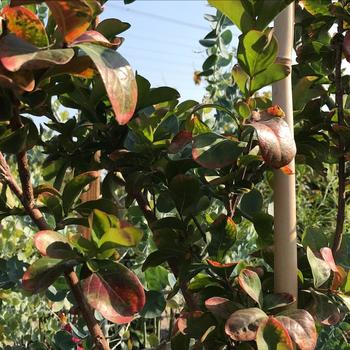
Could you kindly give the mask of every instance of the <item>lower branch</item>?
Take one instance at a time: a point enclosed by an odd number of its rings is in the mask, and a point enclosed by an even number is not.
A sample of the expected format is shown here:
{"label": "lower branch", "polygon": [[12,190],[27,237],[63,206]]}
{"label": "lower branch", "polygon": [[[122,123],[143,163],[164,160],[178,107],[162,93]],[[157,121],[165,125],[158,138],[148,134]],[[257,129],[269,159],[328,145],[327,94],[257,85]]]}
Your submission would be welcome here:
{"label": "lower branch", "polygon": [[[20,201],[27,213],[40,230],[46,230],[51,229],[40,210],[35,207],[33,192],[33,189],[30,180],[30,175],[26,153],[18,155],[18,164],[23,190],[18,185],[11,172],[8,164],[2,153],[0,151],[0,173],[2,178]],[[72,271],[65,273],[65,278],[70,286],[76,300],[96,345],[96,348],[100,350],[108,350],[110,349],[108,344],[99,325],[94,317],[93,311],[88,304],[82,291],[77,274],[72,269]]]}

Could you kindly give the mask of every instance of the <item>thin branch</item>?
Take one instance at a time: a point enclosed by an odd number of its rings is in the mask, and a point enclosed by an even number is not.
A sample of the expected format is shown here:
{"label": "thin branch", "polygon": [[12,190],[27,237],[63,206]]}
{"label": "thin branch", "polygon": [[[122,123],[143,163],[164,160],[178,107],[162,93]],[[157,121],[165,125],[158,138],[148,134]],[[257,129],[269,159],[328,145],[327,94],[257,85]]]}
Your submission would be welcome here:
{"label": "thin branch", "polygon": [[[178,262],[177,259],[168,259],[168,264],[173,273],[176,278],[179,278],[179,286],[185,300],[188,306],[192,310],[197,310],[197,305],[193,298],[193,296],[188,290],[187,285],[179,276]],[[154,224],[156,223],[157,219],[148,202],[140,192],[136,192],[132,194],[135,200],[136,200],[146,219],[151,230]]]}
{"label": "thin branch", "polygon": [[[337,215],[336,228],[333,243],[332,250],[334,254],[340,249],[343,234],[345,217],[345,189],[346,185],[345,162],[344,152],[345,148],[343,137],[341,134],[338,139],[339,145],[339,150],[341,155],[338,161],[338,202]],[[336,51],[335,74],[336,96],[336,100],[338,119],[338,125],[343,127],[344,123],[343,96],[342,75],[342,54],[343,32],[343,22],[340,18],[338,25],[338,32],[336,40]]]}
{"label": "thin branch", "polygon": [[[9,187],[21,202],[27,213],[40,230],[44,230],[51,229],[40,210],[35,207],[32,184],[31,186],[28,163],[26,155],[22,155],[18,157],[18,165],[21,176],[22,187],[25,189],[25,193],[18,185],[11,172],[8,164],[2,153],[0,151],[0,171],[2,179],[6,182]],[[94,317],[93,312],[87,302],[83,293],[76,273],[72,270],[65,273],[66,280],[70,286],[90,332],[94,339],[97,349],[104,350],[109,350],[109,346],[98,323]]]}

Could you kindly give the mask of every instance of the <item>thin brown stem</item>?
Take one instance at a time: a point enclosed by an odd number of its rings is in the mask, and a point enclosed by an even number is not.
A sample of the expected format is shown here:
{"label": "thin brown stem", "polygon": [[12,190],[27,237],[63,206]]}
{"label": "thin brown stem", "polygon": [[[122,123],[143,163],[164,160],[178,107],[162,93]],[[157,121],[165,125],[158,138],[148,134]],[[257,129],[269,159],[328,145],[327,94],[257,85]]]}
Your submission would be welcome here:
{"label": "thin brown stem", "polygon": [[[337,215],[336,228],[333,243],[332,250],[334,254],[340,249],[343,234],[345,217],[345,189],[346,185],[345,162],[344,152],[345,148],[344,141],[340,134],[338,139],[340,155],[338,162],[338,202]],[[336,100],[338,119],[338,125],[343,127],[344,123],[343,96],[342,75],[342,63],[343,21],[339,19],[338,28],[338,33],[336,41],[336,51],[335,74],[336,96]]]}
{"label": "thin brown stem", "polygon": [[[18,165],[23,191],[18,185],[11,172],[8,164],[2,153],[0,151],[0,172],[3,179],[22,204],[27,213],[40,230],[46,230],[51,229],[40,210],[35,207],[32,184],[31,185],[29,168],[27,156],[22,154],[18,156]],[[81,289],[77,274],[72,270],[65,273],[66,280],[70,286],[73,293],[95,343],[98,350],[109,350],[109,346],[98,323],[94,317],[92,309],[89,306]]]}
{"label": "thin brown stem", "polygon": [[[168,264],[175,277],[179,279],[179,286],[185,300],[189,309],[193,310],[197,310],[197,305],[193,298],[192,294],[188,290],[187,283],[182,280],[179,276],[178,261],[175,259],[168,259]],[[143,195],[139,192],[133,194],[133,196],[137,202],[145,217],[151,230],[157,220],[157,219],[148,202]]]}

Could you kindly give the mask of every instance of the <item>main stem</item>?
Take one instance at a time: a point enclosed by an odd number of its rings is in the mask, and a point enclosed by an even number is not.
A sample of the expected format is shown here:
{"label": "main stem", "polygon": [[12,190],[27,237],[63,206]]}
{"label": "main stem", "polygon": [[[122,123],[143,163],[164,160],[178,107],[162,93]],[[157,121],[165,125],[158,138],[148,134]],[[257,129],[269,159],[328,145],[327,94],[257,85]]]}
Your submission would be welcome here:
{"label": "main stem", "polygon": [[[340,134],[338,139],[340,155],[338,162],[338,202],[337,215],[336,228],[333,243],[332,250],[334,254],[340,249],[344,227],[345,215],[345,189],[346,185],[345,162],[344,151],[345,147],[343,139]],[[335,79],[336,89],[336,103],[338,118],[338,125],[343,127],[344,123],[343,96],[342,75],[342,54],[343,22],[340,18],[338,25],[338,33],[336,43]]]}
{"label": "main stem", "polygon": [[[15,194],[32,220],[40,230],[47,230],[51,229],[40,210],[35,205],[32,184],[31,184],[28,160],[26,152],[22,152],[18,154],[17,159],[19,173],[22,186],[22,190],[15,180],[5,159],[2,153],[0,151],[0,171],[5,181],[14,194]],[[99,325],[94,316],[93,311],[88,304],[82,291],[77,274],[72,270],[65,273],[65,277],[69,285],[81,311],[90,332],[94,340],[97,349],[102,350],[110,350],[109,346]]]}
{"label": "main stem", "polygon": [[[296,299],[297,295],[297,245],[296,222],[296,205],[295,182],[295,175],[286,175],[277,169],[274,173],[274,237],[274,288],[276,293],[286,292],[292,294]],[[291,66],[291,55],[293,46],[294,26],[294,4],[291,4],[276,17],[275,22],[275,33],[279,46],[278,60]],[[272,96],[273,104],[279,104],[286,114],[286,120],[293,135],[293,114],[292,93],[291,74],[284,79],[272,85]],[[294,174],[294,160],[289,165]]]}

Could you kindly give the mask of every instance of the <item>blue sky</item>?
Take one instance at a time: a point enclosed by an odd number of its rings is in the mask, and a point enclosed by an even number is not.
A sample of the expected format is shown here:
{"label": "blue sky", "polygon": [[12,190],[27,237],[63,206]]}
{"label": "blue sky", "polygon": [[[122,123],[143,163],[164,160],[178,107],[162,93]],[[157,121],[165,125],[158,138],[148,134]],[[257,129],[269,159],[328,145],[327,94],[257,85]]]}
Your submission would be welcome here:
{"label": "blue sky", "polygon": [[209,23],[203,17],[205,13],[215,13],[214,9],[208,6],[206,1],[202,0],[193,1],[189,0],[176,1],[166,0],[138,0],[126,6],[121,0],[109,0],[106,4],[102,18],[117,18],[131,24],[131,28],[120,35],[126,39],[119,51],[129,62],[133,68],[150,81],[153,86],[168,86],[176,88],[181,93],[181,99],[194,99],[200,101],[205,93],[204,85],[196,86],[193,82],[193,72],[200,69],[206,56],[204,48],[198,43],[210,30]]}

